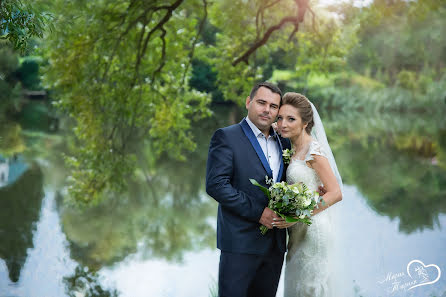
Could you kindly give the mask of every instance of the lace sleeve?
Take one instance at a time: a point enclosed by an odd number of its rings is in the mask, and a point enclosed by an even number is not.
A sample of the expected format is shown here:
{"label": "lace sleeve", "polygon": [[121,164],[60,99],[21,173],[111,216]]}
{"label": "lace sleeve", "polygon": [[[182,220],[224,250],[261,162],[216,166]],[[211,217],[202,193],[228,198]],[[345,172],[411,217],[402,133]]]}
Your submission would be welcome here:
{"label": "lace sleeve", "polygon": [[316,141],[312,141],[312,143],[311,143],[307,154],[305,158],[305,162],[314,160],[314,155],[319,155],[324,157],[327,158],[327,156],[325,152],[318,142]]}

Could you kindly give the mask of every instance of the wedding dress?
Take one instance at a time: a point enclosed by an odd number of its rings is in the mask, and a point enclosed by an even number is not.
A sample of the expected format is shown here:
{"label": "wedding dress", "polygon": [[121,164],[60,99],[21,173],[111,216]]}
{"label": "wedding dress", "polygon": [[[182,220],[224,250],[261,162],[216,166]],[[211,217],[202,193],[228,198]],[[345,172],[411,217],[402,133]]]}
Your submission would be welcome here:
{"label": "wedding dress", "polygon": [[[333,235],[332,228],[331,209],[328,208],[312,217],[312,224],[308,226],[302,223],[297,223],[288,229],[289,234],[288,249],[286,260],[284,291],[284,297],[325,297],[334,296],[333,283],[332,274],[330,270],[330,262],[332,258],[330,249]],[[317,190],[321,182],[315,170],[307,166],[306,162],[312,160],[314,155],[327,156],[318,141],[313,140],[310,145],[304,160],[292,159],[288,167],[286,174],[288,184],[303,182],[312,190]]]}

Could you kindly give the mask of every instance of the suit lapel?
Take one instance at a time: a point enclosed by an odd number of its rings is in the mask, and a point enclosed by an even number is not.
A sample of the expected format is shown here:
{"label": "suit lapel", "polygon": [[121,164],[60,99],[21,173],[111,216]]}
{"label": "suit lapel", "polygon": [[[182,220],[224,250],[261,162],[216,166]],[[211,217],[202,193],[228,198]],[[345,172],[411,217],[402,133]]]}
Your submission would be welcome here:
{"label": "suit lapel", "polygon": [[[272,171],[267,161],[262,149],[259,144],[256,137],[252,131],[252,130],[248,124],[244,118],[240,124],[244,133],[247,137],[256,152],[256,153],[259,158],[269,177],[272,177]],[[282,164],[281,167],[282,169]]]}
{"label": "suit lapel", "polygon": [[277,176],[277,180],[275,181],[279,182],[281,181],[284,168],[284,164],[282,156],[283,148],[280,137],[278,135],[274,130],[274,135],[279,145],[280,151],[279,150],[280,156],[279,156],[281,164],[280,165],[279,174]]}

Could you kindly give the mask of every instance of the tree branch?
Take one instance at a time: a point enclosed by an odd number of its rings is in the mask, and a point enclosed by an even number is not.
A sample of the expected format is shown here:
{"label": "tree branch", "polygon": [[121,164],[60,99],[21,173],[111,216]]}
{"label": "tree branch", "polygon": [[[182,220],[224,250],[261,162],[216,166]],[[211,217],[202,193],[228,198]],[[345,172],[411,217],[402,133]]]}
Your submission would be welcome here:
{"label": "tree branch", "polygon": [[295,23],[294,26],[294,28],[291,34],[289,35],[288,42],[290,42],[293,37],[294,36],[297,31],[298,33],[299,27],[299,23]]}
{"label": "tree branch", "polygon": [[235,59],[232,63],[233,67],[242,62],[242,61],[248,64],[248,60],[251,54],[252,54],[260,47],[267,43],[268,40],[271,34],[275,31],[280,29],[284,24],[289,23],[295,23],[297,19],[297,16],[287,16],[282,19],[279,24],[276,25],[269,28],[264,35],[262,39],[258,40],[241,56]]}
{"label": "tree branch", "polygon": [[303,22],[305,14],[309,6],[308,4],[309,0],[295,0],[295,2],[298,7],[298,23]]}
{"label": "tree branch", "polygon": [[308,11],[312,14],[312,26],[314,31],[316,31],[316,15],[312,9],[310,8],[312,7],[308,7]]}
{"label": "tree branch", "polygon": [[204,15],[201,21],[196,35],[192,43],[192,48],[189,54],[189,60],[183,73],[181,85],[183,85],[189,68],[193,57],[196,44],[201,33],[204,27],[205,22],[207,18],[207,0],[202,0],[203,4]]}
{"label": "tree branch", "polygon": [[146,27],[149,21],[146,19],[145,18],[142,29],[141,30],[137,44],[137,46],[136,51],[138,57],[140,54],[143,38],[146,32]]}
{"label": "tree branch", "polygon": [[162,32],[160,37],[162,41],[162,46],[161,61],[159,66],[153,73],[152,77],[152,81],[155,80],[156,75],[161,72],[161,71],[165,64],[166,48],[166,43],[165,36],[167,32],[166,31],[164,27],[159,28]]}
{"label": "tree branch", "polygon": [[[115,55],[119,45],[120,44],[122,40],[139,21],[144,21],[143,31],[143,33],[148,22],[147,21],[147,15],[150,11],[151,15],[154,12],[149,10],[153,9],[155,11],[163,8],[161,7],[153,8],[153,6],[150,6],[144,10],[144,12],[128,24],[126,28],[119,36],[116,41],[111,54],[109,62],[105,69],[102,79],[104,81],[107,75],[113,59]],[[124,24],[125,21],[128,14],[129,14],[130,10],[134,5],[136,1],[137,0],[133,0],[129,5],[127,8],[127,12],[122,16],[122,20],[120,24],[120,25]],[[110,29],[113,30],[113,28]]]}
{"label": "tree branch", "polygon": [[[257,49],[267,43],[268,40],[273,32],[277,30],[281,29],[281,27],[287,23],[291,23],[294,24],[294,30],[290,35],[288,40],[290,41],[294,35],[299,29],[299,23],[303,22],[306,11],[309,9],[308,0],[295,0],[295,2],[298,7],[298,12],[296,16],[289,16],[285,17],[276,25],[269,27],[261,39],[257,38],[253,45],[240,56],[233,61],[232,64],[234,67],[242,61],[248,64],[248,60],[251,55],[256,52]],[[258,31],[258,16],[260,15],[263,20],[263,13],[265,9],[277,4],[281,0],[276,0],[269,4],[266,4],[263,8],[259,8],[256,15],[256,26]]]}
{"label": "tree branch", "polygon": [[137,58],[137,60],[135,64],[135,75],[137,76],[139,73],[139,68],[141,61],[145,54],[147,47],[149,41],[153,33],[161,29],[164,25],[164,24],[168,22],[171,17],[174,10],[179,7],[179,5],[185,0],[178,0],[170,6],[166,6],[158,7],[160,9],[167,9],[167,11],[165,15],[161,20],[153,29],[148,32],[146,38],[145,38],[143,47]]}

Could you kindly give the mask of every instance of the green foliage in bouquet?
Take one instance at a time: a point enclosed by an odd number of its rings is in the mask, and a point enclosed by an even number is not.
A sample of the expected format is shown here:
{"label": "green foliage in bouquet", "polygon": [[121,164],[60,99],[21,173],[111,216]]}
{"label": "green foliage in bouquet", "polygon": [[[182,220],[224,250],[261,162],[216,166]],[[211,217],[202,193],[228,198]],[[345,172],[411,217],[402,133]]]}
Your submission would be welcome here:
{"label": "green foliage in bouquet", "polygon": [[[266,178],[266,183],[272,185],[268,188],[261,185],[254,179],[250,179],[251,183],[261,189],[269,199],[268,207],[273,210],[276,214],[285,219],[286,222],[301,222],[311,226],[311,216],[314,209],[319,207],[319,203],[325,204],[324,201],[317,191],[312,191],[303,183],[296,183],[290,185],[283,181],[281,182],[273,183],[272,179]],[[260,228],[263,235],[268,231],[267,227],[262,225]]]}

